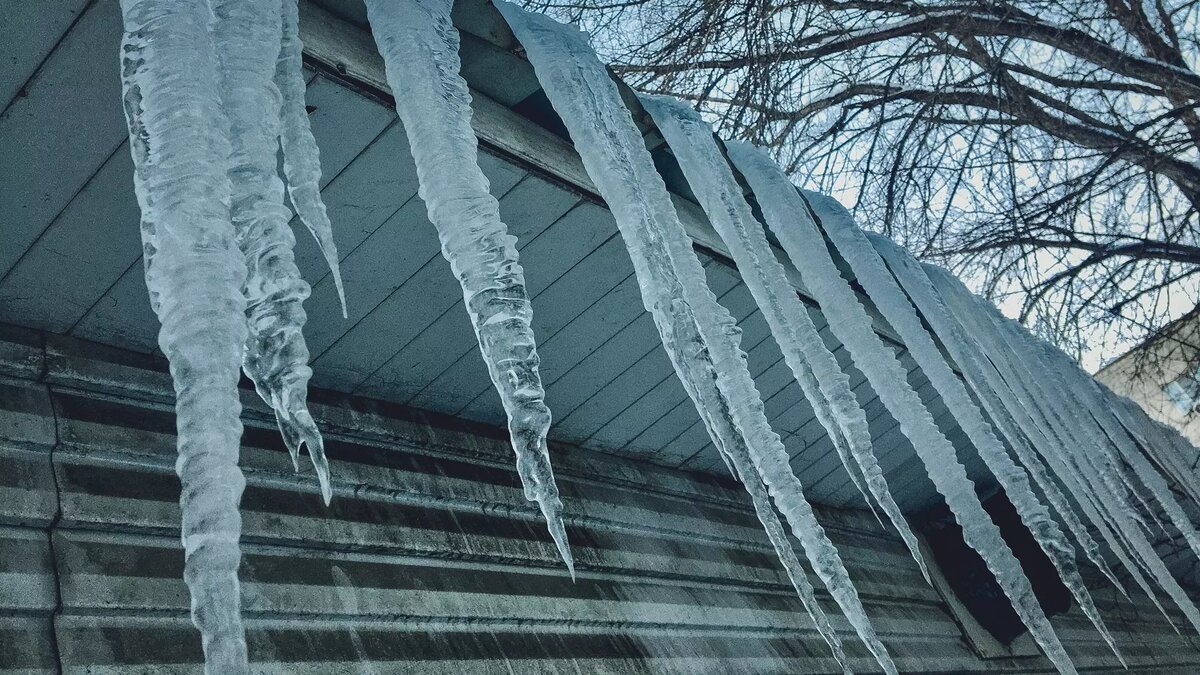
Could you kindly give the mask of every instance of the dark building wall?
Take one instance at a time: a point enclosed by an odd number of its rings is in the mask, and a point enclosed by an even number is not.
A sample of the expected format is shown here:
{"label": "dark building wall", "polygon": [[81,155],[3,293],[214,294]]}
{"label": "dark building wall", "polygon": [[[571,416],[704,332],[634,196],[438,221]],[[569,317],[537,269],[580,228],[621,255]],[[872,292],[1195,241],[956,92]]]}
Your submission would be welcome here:
{"label": "dark building wall", "polygon": [[[326,432],[336,491],[332,507],[322,505],[311,473],[296,475],[263,405],[247,389],[242,467],[246,474],[242,580],[250,651],[257,673],[510,673],[591,672],[839,673],[779,569],[741,492],[727,479],[672,471],[575,448],[556,448],[554,459],[580,575],[571,583],[535,511],[523,498],[502,431],[367,401],[316,394],[314,411]],[[107,348],[13,329],[0,329],[0,673],[199,673],[200,642],[187,617],[188,597],[181,575],[171,389],[160,363]],[[820,512],[902,672],[1050,672],[1037,656],[982,658],[966,639],[941,596],[922,580],[900,543],[861,512]],[[1135,672],[1198,672],[1200,655],[1190,641],[1175,634],[1145,600],[1115,605],[1111,589],[1097,595]],[[1054,622],[1081,668],[1097,671],[1121,670],[1089,625],[1073,611]],[[826,594],[821,596],[861,673],[877,670]]]}

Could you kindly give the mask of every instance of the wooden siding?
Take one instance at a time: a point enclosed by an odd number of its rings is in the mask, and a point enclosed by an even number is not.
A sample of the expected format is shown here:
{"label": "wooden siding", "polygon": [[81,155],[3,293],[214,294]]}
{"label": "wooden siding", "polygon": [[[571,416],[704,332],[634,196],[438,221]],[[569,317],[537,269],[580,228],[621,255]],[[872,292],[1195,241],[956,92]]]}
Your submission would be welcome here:
{"label": "wooden siding", "polygon": [[[790,589],[739,489],[724,480],[558,445],[553,452],[580,576],[570,582],[535,511],[522,497],[502,430],[331,392],[317,392],[315,412],[327,433],[335,487],[333,506],[322,506],[311,475],[296,475],[262,404],[245,389],[243,590],[252,659],[259,673],[390,672],[518,673],[587,672],[749,673],[838,672]],[[0,343],[0,673],[199,673],[199,640],[187,618],[188,599],[181,572],[170,382],[157,360],[65,338],[4,328]],[[1041,657],[982,659],[969,647],[938,594],[923,581],[900,543],[864,513],[822,509],[820,515],[843,555],[877,627],[903,672],[1050,672]],[[1098,598],[1135,672],[1196,672],[1200,658],[1189,638],[1178,637],[1145,601],[1118,603],[1112,592],[1100,591]],[[1087,622],[1073,612],[1054,621],[1079,666],[1090,672],[1115,672],[1113,660]],[[827,594],[820,597],[841,631],[858,672],[876,671]]]}

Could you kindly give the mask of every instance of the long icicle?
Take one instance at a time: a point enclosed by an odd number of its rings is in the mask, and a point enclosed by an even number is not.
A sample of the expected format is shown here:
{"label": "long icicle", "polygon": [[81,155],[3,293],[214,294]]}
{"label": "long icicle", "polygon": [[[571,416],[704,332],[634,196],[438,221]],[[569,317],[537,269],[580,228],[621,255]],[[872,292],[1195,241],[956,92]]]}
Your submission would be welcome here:
{"label": "long icicle", "polygon": [[672,98],[647,96],[641,99],[679,161],[682,171],[713,225],[730,250],[744,280],[763,313],[787,363],[820,422],[833,442],[845,467],[867,503],[872,503],[858,474],[865,476],[867,488],[896,528],[927,581],[929,576],[916,538],[892,496],[873,451],[866,416],[850,386],[850,380],[823,341],[775,255],[760,224],[756,220],[710,128],[695,111]]}
{"label": "long icicle", "polygon": [[310,295],[309,285],[302,279],[293,257],[295,238],[289,225],[290,215],[284,203],[284,187],[277,173],[277,154],[280,125],[280,94],[273,80],[282,31],[279,0],[217,0],[212,3],[215,17],[213,32],[222,78],[222,101],[230,126],[231,155],[228,173],[231,184],[231,215],[239,247],[245,257],[247,272],[244,291],[249,332],[243,366],[262,398],[273,408],[278,425],[297,471],[301,446],[307,447],[326,505],[332,498],[329,466],[322,437],[307,407],[307,388],[312,371],[308,364],[309,354],[302,331],[307,318],[302,303]]}
{"label": "long icicle", "polygon": [[[1173,525],[1179,530],[1194,553],[1200,558],[1200,534],[1173,494],[1167,481],[1145,456],[1135,442],[1135,432],[1131,432],[1123,421],[1124,412],[1105,393],[1100,384],[1075,364],[1048,352],[1048,345],[1040,344],[1047,359],[1055,362],[1060,372],[1078,382],[1079,386],[1073,389],[1074,394],[1081,397],[1105,432],[1115,444],[1121,457],[1131,466],[1137,476],[1163,508]],[[1149,447],[1148,441],[1141,439],[1142,447]]]}
{"label": "long icicle", "polygon": [[948,310],[988,355],[988,360],[1001,375],[996,391],[1005,397],[1005,404],[1030,439],[1037,439],[1034,446],[1063,482],[1132,579],[1174,628],[1174,623],[1142,573],[1145,566],[1139,562],[1140,556],[1124,538],[1124,534],[1108,511],[1108,507],[1097,496],[1100,489],[1091,487],[1081,471],[1072,466],[1064,441],[1049,418],[1042,411],[1041,404],[1034,394],[1029,371],[1019,360],[1009,357],[1010,353],[997,328],[989,323],[975,303],[974,297],[949,271],[923,263],[922,268],[938,292]]}
{"label": "long icicle", "polygon": [[[678,360],[678,371],[685,389],[694,400],[700,402],[697,409],[720,455],[729,467],[735,478],[742,482],[751,498],[756,514],[797,594],[819,633],[830,647],[834,657],[845,673],[851,673],[842,642],[816,598],[813,589],[777,515],[770,502],[767,490],[740,435],[730,425],[732,418],[728,403],[721,395],[711,361],[700,354]],[[679,344],[697,346],[702,344],[694,323],[680,322],[677,326],[689,333],[673,336]]]}
{"label": "long icicle", "polygon": [[[739,332],[729,312],[719,305],[708,287],[701,266],[650,155],[613,81],[578,31],[540,15],[525,12],[508,2],[496,5],[526,50],[546,95],[563,120],[589,173],[614,214],[635,269],[645,306],[655,320],[665,348],[682,380],[686,375],[680,360],[707,357],[712,363],[717,394],[729,404],[727,429],[737,432],[739,438],[715,441],[725,449],[744,443],[756,470],[804,548],[806,555],[859,636],[887,673],[896,673],[895,666],[875,631],[834,545],[829,540],[804,497],[801,484],[792,471],[785,447],[767,422],[759,396],[736,339]],[[705,406],[705,399],[693,399],[698,408]],[[709,409],[701,415],[721,412]]]}
{"label": "long icicle", "polygon": [[283,158],[283,170],[290,199],[298,217],[314,238],[330,270],[340,302],[343,318],[347,317],[346,299],[339,263],[339,257],[326,208],[320,193],[321,172],[318,147],[313,136],[305,102],[306,85],[302,68],[303,44],[299,35],[299,0],[282,0],[282,36],[275,74],[275,81],[280,93],[280,146]]}
{"label": "long icicle", "polygon": [[459,36],[450,19],[452,0],[367,0],[368,15],[395,99],[397,112],[407,133],[419,180],[419,193],[440,236],[442,250],[462,288],[465,305],[473,323],[483,357],[508,417],[509,429],[526,498],[538,504],[562,558],[574,577],[574,564],[563,519],[563,507],[553,475],[546,439],[551,419],[538,369],[539,361],[531,325],[532,311],[513,238],[500,218],[499,206],[477,161],[478,143],[471,125],[470,93],[460,73]]}
{"label": "long icicle", "polygon": [[238,505],[245,483],[237,464],[242,428],[237,384],[247,334],[242,289],[246,271],[230,219],[227,124],[220,102],[217,62],[208,28],[212,14],[207,0],[122,0],[124,36],[121,48],[124,105],[134,166],[134,187],[142,214],[141,228],[150,301],[160,321],[159,345],[168,359],[175,389],[178,456],[175,469],[181,480],[182,541],[185,557],[184,578],[190,591],[192,620],[201,633],[207,674],[235,675],[248,673],[245,633],[240,613],[239,565],[241,521]]}
{"label": "long icicle", "polygon": [[[1123,531],[1128,541],[1160,586],[1172,599],[1196,630],[1200,632],[1200,613],[1186,593],[1174,578],[1144,535],[1131,524],[1132,518],[1128,516],[1129,506],[1113,510],[1114,521]],[[991,314],[1002,332],[1010,336],[1011,343],[1018,353],[1036,363],[1047,372],[1059,371],[1053,364],[1044,359],[1033,338],[1026,333],[1022,327],[993,311],[988,310],[989,305],[982,309]],[[1042,402],[1063,420],[1070,414],[1062,406],[1064,400],[1042,393]],[[1118,487],[1111,478],[1102,475],[1101,479],[1107,482],[1109,497],[1119,498],[1116,492]],[[1080,458],[1079,465],[1086,466],[1092,459],[1089,452],[1078,449],[1075,455]],[[1085,420],[1081,426],[1089,430],[1098,423],[1092,418],[1090,424]],[[1089,445],[1096,448],[1100,442],[1093,434]],[[1101,471],[1093,461],[1091,472]],[[1068,387],[1066,399],[1074,400]],[[985,301],[977,300],[978,305],[983,306]]]}
{"label": "long icicle", "polygon": [[969,338],[964,329],[952,316],[918,262],[903,249],[887,238],[867,233],[868,239],[886,262],[893,275],[942,341],[950,355],[961,368],[966,379],[1012,449],[1093,564],[1126,596],[1126,591],[1103,557],[1098,545],[1076,513],[1074,508],[1061,491],[1047,467],[1030,446],[1031,440],[1021,430],[1003,401],[1005,384],[998,379],[999,373],[988,364],[976,341]]}
{"label": "long icicle", "polygon": [[1113,413],[1109,403],[1105,400],[1095,380],[1063,355],[1044,343],[1040,342],[1034,345],[1041,352],[1046,363],[1066,381],[1074,381],[1077,385],[1069,388],[1070,395],[1076,398],[1083,409],[1092,411],[1092,416],[1117,448],[1120,456],[1127,462],[1155,499],[1161,505],[1174,526],[1178,529],[1193,552],[1200,558],[1200,537],[1191,521],[1171,492],[1169,484],[1145,457]]}
{"label": "long icicle", "polygon": [[[1075,408],[1064,406],[1064,401],[1074,401],[1073,393],[1070,389],[1052,392],[1047,391],[1040,378],[1029,377],[1029,389],[1033,394],[1040,413],[1067,443],[1062,444],[1066,457],[1077,467],[1096,490],[1105,495],[1102,501],[1113,522],[1122,532],[1126,523],[1135,523],[1147,534],[1154,534],[1128,497],[1136,489],[1118,465],[1112,441],[1091,415],[1081,417],[1075,413]],[[1016,360],[1027,368],[1041,359],[1035,347],[1028,339],[1023,328],[999,314],[990,303],[971,295],[971,301],[1006,341],[1006,349]],[[1145,559],[1140,555],[1135,557],[1147,571],[1153,573]],[[1136,551],[1138,544],[1126,537],[1126,543]],[[1144,539],[1139,531],[1130,530],[1135,539]],[[1039,365],[1036,372],[1047,372]]]}
{"label": "long icicle", "polygon": [[[1030,369],[1035,367],[1033,356],[1021,346],[1023,339],[1020,334],[1009,331],[1004,324],[1007,320],[989,303],[973,295],[954,277],[943,270],[927,267],[932,279],[944,298],[951,298],[960,319],[969,318],[977,323],[976,334],[992,338],[989,354],[1009,371],[1029,398],[1025,410],[1038,415],[1051,430],[1071,440],[1071,445],[1078,447],[1089,445],[1070,434],[1070,425],[1065,423],[1057,408],[1058,398],[1045,392]],[[1173,621],[1139,573],[1134,563],[1146,569],[1181,608],[1194,625],[1196,619],[1194,607],[1142,534],[1132,523],[1124,508],[1112,504],[1117,498],[1084,453],[1074,453],[1060,440],[1055,455],[1072,460],[1081,480],[1087,485],[1081,494],[1093,499],[1093,505],[1103,514],[1133,558],[1132,563],[1127,557],[1122,560],[1132,577],[1173,626]],[[1110,545],[1119,556],[1124,556],[1121,546],[1114,542]],[[1069,466],[1060,470],[1060,476],[1073,475]]]}
{"label": "long icicle", "polygon": [[1020,565],[976,495],[973,484],[957,457],[955,449],[938,428],[931,415],[907,380],[905,369],[875,333],[870,318],[845,279],[839,273],[803,198],[775,163],[760,150],[746,143],[729,143],[728,153],[755,193],[768,224],[826,314],[832,331],[842,342],[911,442],[927,473],[962,528],[965,541],[980,554],[1026,626],[1052,663],[1063,673],[1076,673],[1075,667],[1037,601]]}
{"label": "long icicle", "polygon": [[1105,399],[1110,402],[1113,410],[1124,427],[1136,437],[1153,462],[1162,468],[1163,472],[1168,474],[1191,502],[1200,507],[1200,483],[1178,453],[1189,449],[1193,455],[1197,452],[1174,428],[1168,428],[1154,421],[1133,401],[1112,391],[1097,381],[1097,385],[1101,387]]}
{"label": "long icicle", "polygon": [[[1060,527],[1035,493],[1026,471],[1013,460],[962,382],[950,367],[910,301],[866,236],[853,221],[852,216],[830,198],[805,192],[806,199],[817,211],[824,231],[870,297],[874,299],[880,312],[901,338],[915,361],[932,384],[990,471],[994,475],[1023,522],[1056,569],[1065,585],[1121,663],[1125,662],[1100,614],[1076,565],[1075,550]],[[934,333],[947,346],[954,338],[953,330],[941,335],[935,329]],[[932,326],[945,325],[946,321],[936,322],[926,317]]]}

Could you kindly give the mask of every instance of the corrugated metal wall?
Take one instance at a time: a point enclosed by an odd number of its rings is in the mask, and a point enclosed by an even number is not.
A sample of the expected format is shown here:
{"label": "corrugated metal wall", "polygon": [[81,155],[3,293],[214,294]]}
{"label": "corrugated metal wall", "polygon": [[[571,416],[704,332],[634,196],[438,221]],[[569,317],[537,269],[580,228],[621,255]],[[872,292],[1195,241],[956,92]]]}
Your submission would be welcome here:
{"label": "corrugated metal wall", "polygon": [[[262,673],[517,672],[837,672],[778,567],[738,489],[726,481],[560,447],[555,458],[580,574],[575,584],[566,576],[536,512],[523,499],[501,431],[364,401],[317,394],[315,411],[326,429],[337,492],[332,507],[323,507],[310,474],[296,476],[262,405],[246,390],[243,595],[252,658]],[[187,617],[188,598],[181,573],[170,383],[160,365],[144,357],[63,338],[4,328],[0,335],[0,673],[198,673],[200,645]],[[886,643],[904,672],[1047,671],[1040,657],[981,659],[966,642],[940,596],[922,580],[899,543],[863,514],[821,512]],[[1200,654],[1143,602],[1114,606],[1109,592],[1099,595],[1135,672],[1197,672]],[[1088,624],[1073,613],[1054,621],[1081,667],[1119,671]],[[842,619],[840,626],[859,672],[876,670]]]}

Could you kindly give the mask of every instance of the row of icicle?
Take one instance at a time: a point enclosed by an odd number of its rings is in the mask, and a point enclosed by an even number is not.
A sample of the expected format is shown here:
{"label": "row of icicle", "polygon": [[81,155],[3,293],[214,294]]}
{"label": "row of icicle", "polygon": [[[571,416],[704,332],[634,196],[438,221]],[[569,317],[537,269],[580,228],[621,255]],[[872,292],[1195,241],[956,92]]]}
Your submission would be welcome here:
{"label": "row of icicle", "polygon": [[[971,547],[979,553],[1031,633],[1060,673],[1076,672],[1018,563],[980,502],[957,453],[917,395],[895,353],[874,331],[871,315],[837,267],[835,256],[846,262],[883,319],[894,329],[1009,498],[1088,619],[1125,663],[1081,577],[1076,550],[1126,594],[1093,530],[1135,584],[1160,607],[1151,579],[1200,631],[1200,615],[1151,546],[1148,520],[1162,527],[1144,489],[1198,556],[1200,537],[1168,483],[1173,482],[1194,502],[1200,492],[1180,458],[1187,442],[1100,386],[1060,352],[1036,340],[942,270],[919,264],[891,241],[863,233],[845,210],[825,196],[798,191],[765,153],[744,143],[721,143],[694,110],[674,100],[645,96],[642,101],[762,311],[788,365],[863,498],[895,527],[927,580],[929,573],[916,538],[893,498],[876,457],[864,410],[788,279],[738,179],[749,185],[765,221],[827,318],[830,328],[908,437]],[[241,430],[237,380],[241,368],[273,410],[297,470],[301,445],[308,448],[326,504],[333,494],[322,438],[307,408],[308,354],[302,334],[309,287],[295,267],[288,204],[316,239],[332,271],[345,315],[345,299],[330,222],[320,196],[320,161],[305,109],[297,0],[122,0],[125,28],[121,65],[141,222],[147,285],[176,388],[185,572],[209,673],[246,673],[248,668],[237,575],[242,477],[237,465]],[[814,515],[779,436],[771,428],[739,343],[740,329],[706,284],[701,264],[616,84],[577,30],[498,1],[620,230],[666,352],[723,460],[742,484],[806,610],[843,670],[851,672],[841,639],[819,602],[775,509],[780,512],[844,617],[886,673],[898,672],[833,544]],[[421,195],[462,292],[488,371],[503,403],[526,497],[538,505],[572,577],[574,567],[547,448],[550,412],[544,401],[522,267],[479,164],[467,85],[459,73],[459,36],[450,19],[452,0],[366,0],[368,15],[415,161]]]}

